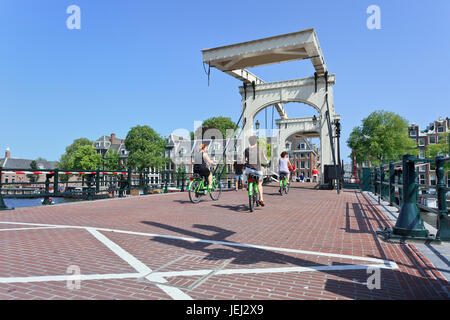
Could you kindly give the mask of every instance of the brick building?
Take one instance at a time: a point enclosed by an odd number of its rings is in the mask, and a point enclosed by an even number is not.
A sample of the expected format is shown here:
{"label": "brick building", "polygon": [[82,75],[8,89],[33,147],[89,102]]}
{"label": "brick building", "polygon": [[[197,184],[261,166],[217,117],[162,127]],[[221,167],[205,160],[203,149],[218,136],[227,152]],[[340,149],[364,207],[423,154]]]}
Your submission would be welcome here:
{"label": "brick building", "polygon": [[291,162],[298,170],[295,174],[298,178],[303,171],[305,177],[305,181],[309,182],[312,181],[312,170],[320,166],[319,161],[319,149],[316,145],[312,143],[311,139],[300,137],[294,137],[287,140],[286,145],[286,151],[288,152],[289,158]]}
{"label": "brick building", "polygon": [[[450,120],[447,116],[444,120],[441,116],[439,119],[434,121],[428,125],[425,129],[421,130],[417,124],[413,123],[409,126],[408,131],[409,137],[415,141],[419,150],[419,158],[425,158],[427,146],[439,143],[440,139],[442,139],[442,135],[450,133]],[[419,184],[428,184],[435,185],[437,182],[435,167],[433,164],[425,164],[418,167],[418,174]],[[446,178],[446,182],[449,187],[450,185],[450,176],[447,171]]]}
{"label": "brick building", "polygon": [[[36,161],[37,169],[35,170],[50,170],[55,169],[56,165],[56,161],[36,160],[13,158],[11,156],[11,152],[8,147],[5,152],[4,158],[0,158],[0,166],[2,166],[3,170],[7,171],[11,169],[19,169],[32,170],[30,164],[31,166],[32,161]],[[27,175],[23,174],[8,173],[4,173],[2,176],[2,183],[7,183],[22,182],[24,183],[29,182]],[[37,181],[40,182],[45,182],[45,174],[42,174]]]}

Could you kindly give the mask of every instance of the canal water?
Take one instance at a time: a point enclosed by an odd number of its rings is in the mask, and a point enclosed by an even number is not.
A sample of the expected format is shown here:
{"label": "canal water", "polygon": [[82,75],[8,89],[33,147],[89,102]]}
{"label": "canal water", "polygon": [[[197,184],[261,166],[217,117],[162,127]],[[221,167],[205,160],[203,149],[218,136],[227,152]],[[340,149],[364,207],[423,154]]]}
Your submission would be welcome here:
{"label": "canal water", "polygon": [[[44,198],[23,199],[5,198],[4,201],[7,207],[10,208],[30,207],[37,206],[42,206],[42,202]],[[79,201],[83,201],[81,200],[65,198],[55,197],[53,198],[52,198],[54,203],[56,204],[72,202]]]}

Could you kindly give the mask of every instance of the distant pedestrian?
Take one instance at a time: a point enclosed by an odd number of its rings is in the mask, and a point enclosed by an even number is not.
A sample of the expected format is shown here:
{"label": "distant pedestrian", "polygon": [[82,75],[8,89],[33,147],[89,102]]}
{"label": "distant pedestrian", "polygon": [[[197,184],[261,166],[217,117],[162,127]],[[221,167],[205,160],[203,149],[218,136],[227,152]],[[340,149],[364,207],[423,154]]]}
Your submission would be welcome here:
{"label": "distant pedestrian", "polygon": [[306,182],[304,181],[305,177],[303,172],[301,173],[299,179],[300,177],[300,182],[302,183]]}
{"label": "distant pedestrian", "polygon": [[235,161],[234,164],[235,182],[235,190],[238,191],[239,187],[239,180],[241,183],[241,189],[244,190],[244,172],[243,174],[244,168],[244,164],[242,163],[238,163],[238,161]]}

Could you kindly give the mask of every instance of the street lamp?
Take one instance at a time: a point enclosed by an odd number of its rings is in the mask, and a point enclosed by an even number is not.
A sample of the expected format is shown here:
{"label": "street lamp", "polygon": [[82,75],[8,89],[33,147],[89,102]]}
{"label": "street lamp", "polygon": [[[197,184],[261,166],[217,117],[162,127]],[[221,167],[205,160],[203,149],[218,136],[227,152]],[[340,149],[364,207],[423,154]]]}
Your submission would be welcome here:
{"label": "street lamp", "polygon": [[255,124],[255,126],[258,136],[259,134],[259,130],[260,124],[258,120],[257,120]]}

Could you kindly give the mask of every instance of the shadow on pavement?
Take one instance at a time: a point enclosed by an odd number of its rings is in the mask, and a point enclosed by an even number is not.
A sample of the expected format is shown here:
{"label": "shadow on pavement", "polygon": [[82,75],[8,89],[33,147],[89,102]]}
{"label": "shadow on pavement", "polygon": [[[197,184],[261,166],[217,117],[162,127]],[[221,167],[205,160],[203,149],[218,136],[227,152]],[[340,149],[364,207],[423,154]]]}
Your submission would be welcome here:
{"label": "shadow on pavement", "polygon": [[[342,280],[331,279],[315,280],[324,282],[323,291],[332,293],[348,299],[423,299],[427,298],[440,299],[446,299],[450,298],[448,294],[449,286],[447,282],[430,278],[428,274],[424,274],[422,268],[417,267],[419,262],[411,256],[411,263],[410,268],[415,268],[423,275],[419,277],[397,270],[379,269],[381,288],[370,290],[367,285],[367,281],[372,282],[371,277],[373,270],[368,269],[356,270],[321,270],[317,272],[341,278]],[[251,247],[227,240],[227,238],[235,234],[235,232],[211,225],[193,225],[194,228],[215,233],[207,235],[207,234],[150,221],[141,221],[145,224],[201,240],[194,242],[185,240],[156,237],[151,240],[160,243],[206,254],[205,260],[219,260],[232,259],[231,264],[238,265],[252,265],[260,263],[257,267],[277,267],[289,264],[295,266],[311,267],[326,266],[315,262],[263,249]],[[346,266],[347,264],[334,262],[330,265]],[[299,291],[307,290],[308,286],[303,287],[299,285]],[[219,243],[202,242],[202,240],[216,241]],[[300,274],[306,277],[314,272]],[[382,249],[382,259],[387,259]],[[229,246],[234,243],[239,246]]]}

